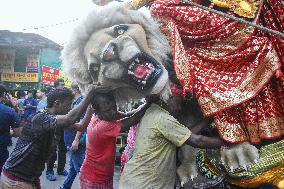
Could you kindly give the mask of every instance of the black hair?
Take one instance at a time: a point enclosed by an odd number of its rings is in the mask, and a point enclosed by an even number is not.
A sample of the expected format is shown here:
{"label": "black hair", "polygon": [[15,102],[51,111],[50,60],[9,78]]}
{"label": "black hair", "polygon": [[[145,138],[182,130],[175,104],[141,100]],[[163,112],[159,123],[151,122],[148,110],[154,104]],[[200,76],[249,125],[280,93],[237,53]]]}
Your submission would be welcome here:
{"label": "black hair", "polygon": [[47,95],[49,94],[49,93],[52,89],[52,87],[46,87],[39,90]]}
{"label": "black hair", "polygon": [[108,93],[96,93],[95,97],[91,100],[91,103],[94,110],[97,111],[99,110],[99,108],[98,104],[99,98],[104,98],[110,100],[108,101],[112,101],[116,102],[114,95],[110,92]]}
{"label": "black hair", "polygon": [[72,90],[75,90],[79,92],[80,93],[81,93],[80,89],[77,83],[76,82],[72,82],[71,87]]}
{"label": "black hair", "polygon": [[58,87],[60,82],[65,82],[64,79],[60,78],[55,81],[54,82],[54,86],[56,89],[57,85]]}
{"label": "black hair", "polygon": [[25,97],[26,95],[25,91],[18,91],[17,94],[17,98]]}
{"label": "black hair", "polygon": [[0,84],[0,95],[1,97],[5,95],[4,94],[7,92],[7,88],[2,84]]}
{"label": "black hair", "polygon": [[55,89],[49,92],[48,96],[47,97],[47,108],[49,108],[53,107],[55,101],[58,100],[62,102],[67,99],[73,99],[74,97],[74,96],[71,90],[66,88],[62,88],[64,89]]}

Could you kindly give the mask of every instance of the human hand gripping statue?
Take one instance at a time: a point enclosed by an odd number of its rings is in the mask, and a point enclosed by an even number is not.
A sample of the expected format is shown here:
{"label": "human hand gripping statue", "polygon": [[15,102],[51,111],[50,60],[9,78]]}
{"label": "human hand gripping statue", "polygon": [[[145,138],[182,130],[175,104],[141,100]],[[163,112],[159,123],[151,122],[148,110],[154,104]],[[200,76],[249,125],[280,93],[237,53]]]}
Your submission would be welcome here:
{"label": "human hand gripping statue", "polygon": [[70,127],[71,129],[74,127],[73,125],[78,119],[82,113],[87,108],[91,101],[98,92],[105,92],[110,90],[110,88],[108,87],[97,85],[98,86],[92,85],[90,85],[88,91],[85,95],[85,97],[78,107],[75,108],[71,110],[68,114],[64,115],[57,115],[57,126]]}

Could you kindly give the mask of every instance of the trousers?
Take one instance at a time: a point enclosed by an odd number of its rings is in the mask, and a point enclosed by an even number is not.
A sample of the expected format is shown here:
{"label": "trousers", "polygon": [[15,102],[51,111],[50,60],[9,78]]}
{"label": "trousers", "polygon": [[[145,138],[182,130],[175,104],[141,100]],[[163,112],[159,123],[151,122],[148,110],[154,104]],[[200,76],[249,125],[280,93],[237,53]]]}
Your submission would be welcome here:
{"label": "trousers", "polygon": [[66,157],[67,149],[64,142],[64,131],[65,130],[61,129],[57,131],[56,132],[54,140],[53,149],[52,153],[49,158],[47,162],[47,172],[53,172],[54,165],[57,158],[57,150],[58,152],[58,163],[57,172],[61,172],[64,170],[66,162]]}

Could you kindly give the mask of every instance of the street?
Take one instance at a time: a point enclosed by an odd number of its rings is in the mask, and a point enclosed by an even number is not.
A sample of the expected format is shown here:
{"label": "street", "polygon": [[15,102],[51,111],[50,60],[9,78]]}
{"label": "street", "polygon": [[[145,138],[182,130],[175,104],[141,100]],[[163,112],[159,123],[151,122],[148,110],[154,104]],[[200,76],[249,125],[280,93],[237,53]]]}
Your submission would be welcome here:
{"label": "street", "polygon": [[[55,181],[51,181],[47,180],[45,174],[45,170],[44,170],[41,177],[40,176],[41,184],[42,189],[59,189],[62,185],[65,179],[65,177],[63,176],[56,175],[57,180]],[[118,189],[119,175],[120,166],[116,166],[115,168],[114,179],[114,189]],[[78,189],[80,188],[79,181],[79,177],[78,174],[72,186],[72,189]],[[67,153],[67,161],[65,169],[68,170],[69,170],[69,153]],[[13,145],[10,147],[9,148],[10,153],[14,147],[16,143],[16,139],[13,138]],[[56,173],[56,168],[54,168],[54,172]]]}

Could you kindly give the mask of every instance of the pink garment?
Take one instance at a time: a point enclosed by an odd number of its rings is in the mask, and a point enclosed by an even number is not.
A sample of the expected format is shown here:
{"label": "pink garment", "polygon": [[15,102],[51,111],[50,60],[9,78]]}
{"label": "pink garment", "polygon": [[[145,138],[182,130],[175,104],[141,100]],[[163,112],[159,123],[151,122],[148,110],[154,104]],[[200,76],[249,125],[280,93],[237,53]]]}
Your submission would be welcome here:
{"label": "pink garment", "polygon": [[131,127],[128,133],[127,142],[127,147],[126,145],[125,149],[122,154],[121,159],[121,168],[120,173],[122,173],[125,165],[131,158],[135,149],[135,141],[137,134],[137,133],[139,129],[139,125],[136,125]]}
{"label": "pink garment", "polygon": [[80,189],[113,189],[113,181],[112,179],[108,181],[106,181],[103,183],[94,183],[90,181],[80,178]]}

